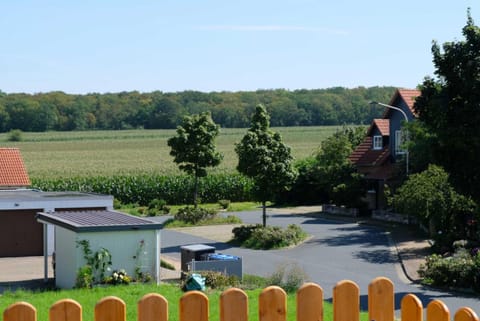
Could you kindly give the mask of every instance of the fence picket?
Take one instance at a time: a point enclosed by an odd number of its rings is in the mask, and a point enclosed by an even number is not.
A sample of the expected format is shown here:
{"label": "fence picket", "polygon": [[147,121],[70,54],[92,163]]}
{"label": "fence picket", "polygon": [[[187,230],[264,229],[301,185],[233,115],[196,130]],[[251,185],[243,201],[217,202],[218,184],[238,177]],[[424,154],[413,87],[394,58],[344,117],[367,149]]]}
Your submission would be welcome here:
{"label": "fence picket", "polygon": [[69,299],[64,299],[58,301],[50,307],[49,314],[49,321],[82,321],[82,309],[81,305],[77,302],[73,300]]}
{"label": "fence picket", "polygon": [[94,321],[126,321],[126,306],[123,300],[117,297],[113,296],[109,296],[102,299],[96,304],[94,314],[95,316]]}
{"label": "fence picket", "polygon": [[360,310],[359,289],[358,285],[352,281],[347,280],[343,280],[336,284],[333,290],[333,321],[359,321],[360,315]]}
{"label": "fence picket", "polygon": [[475,312],[470,308],[466,307],[462,307],[456,312],[454,317],[454,321],[479,321],[479,319]]}
{"label": "fence picket", "polygon": [[418,297],[412,294],[407,294],[402,298],[401,303],[401,321],[423,321],[423,306],[421,302]]}
{"label": "fence picket", "polygon": [[259,321],[286,321],[286,316],[287,310],[286,303],[287,297],[285,291],[281,288],[277,286],[270,286],[262,290],[260,294],[259,299]]}
{"label": "fence picket", "polygon": [[137,305],[138,310],[137,315],[137,321],[168,321],[168,302],[165,297],[159,294],[155,293],[151,293],[143,296],[139,301]]}
{"label": "fence picket", "polygon": [[[380,277],[375,279],[369,284],[368,293],[369,321],[394,321],[395,297],[393,284],[388,278]],[[333,321],[360,321],[360,291],[358,286],[354,281],[344,280],[337,283],[333,289]],[[320,286],[314,283],[306,283],[298,289],[296,299],[296,321],[324,321],[324,291]],[[258,300],[259,321],[287,321],[287,295],[283,289],[277,286],[271,286],[264,289],[260,294]],[[232,288],[223,292],[220,296],[220,321],[248,321],[249,308],[248,296],[242,289]],[[209,321],[209,298],[201,291],[191,291],[186,293],[180,298],[179,307],[179,321]],[[137,321],[168,321],[168,301],[161,294],[151,293],[143,296],[138,302]],[[126,306],[124,301],[114,296],[109,296],[100,300],[95,306],[94,321],[126,321]],[[82,321],[82,306],[76,301],[69,299],[56,301],[49,309],[49,321]],[[17,302],[7,307],[3,313],[3,321],[37,321],[37,309],[27,302]],[[423,321],[424,310],[421,301],[414,294],[406,294],[401,301],[401,317],[398,321]],[[426,308],[426,321],[450,321],[450,312],[447,306],[441,300],[432,300]],[[454,315],[454,321],[480,321],[479,317],[471,308],[462,307]]]}
{"label": "fence picket", "polygon": [[318,285],[314,283],[306,283],[302,286],[301,286],[297,292],[296,305],[297,311],[297,321],[323,321],[323,289]]}
{"label": "fence picket", "polygon": [[220,297],[220,321],[248,321],[248,297],[246,293],[242,290],[237,288],[230,288],[222,293]]}
{"label": "fence picket", "polygon": [[438,300],[432,300],[427,306],[427,321],[449,321],[450,319],[450,314],[449,310],[445,304],[442,301]]}
{"label": "fence picket", "polygon": [[388,278],[382,277],[378,277],[371,281],[368,287],[368,308],[369,320],[382,321],[394,321],[395,306],[394,305],[394,286],[392,282]]}
{"label": "fence picket", "polygon": [[179,321],[208,321],[209,315],[209,306],[208,297],[203,293],[199,291],[190,291],[185,294],[180,298],[179,311]]}
{"label": "fence picket", "polygon": [[3,316],[3,321],[37,321],[37,312],[34,306],[26,302],[18,302],[11,305],[4,311]]}

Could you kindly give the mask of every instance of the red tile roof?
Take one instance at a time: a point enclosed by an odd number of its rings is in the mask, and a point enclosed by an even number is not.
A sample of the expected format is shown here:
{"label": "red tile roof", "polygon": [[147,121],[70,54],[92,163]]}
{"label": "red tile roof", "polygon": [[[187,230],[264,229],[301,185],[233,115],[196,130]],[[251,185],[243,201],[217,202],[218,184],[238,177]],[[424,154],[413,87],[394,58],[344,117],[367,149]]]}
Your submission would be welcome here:
{"label": "red tile roof", "polygon": [[30,186],[31,183],[22,158],[20,152],[18,148],[0,148],[0,187],[23,187]]}
{"label": "red tile roof", "polygon": [[414,109],[415,98],[421,95],[421,91],[412,89],[397,89],[390,102],[390,105],[394,104],[398,97],[401,97],[405,102],[409,108],[412,113],[412,114],[416,116],[416,113]]}
{"label": "red tile roof", "polygon": [[380,150],[376,150],[372,149],[373,140],[371,136],[367,136],[361,144],[353,151],[349,157],[349,160],[358,167],[363,166],[378,166],[383,164],[387,160],[390,155],[389,149],[385,148]]}
{"label": "red tile roof", "polygon": [[389,131],[389,126],[390,122],[389,119],[374,119],[372,124],[368,130],[366,135],[370,135],[371,134],[371,130],[376,126],[379,130],[382,136],[389,136],[390,130]]}

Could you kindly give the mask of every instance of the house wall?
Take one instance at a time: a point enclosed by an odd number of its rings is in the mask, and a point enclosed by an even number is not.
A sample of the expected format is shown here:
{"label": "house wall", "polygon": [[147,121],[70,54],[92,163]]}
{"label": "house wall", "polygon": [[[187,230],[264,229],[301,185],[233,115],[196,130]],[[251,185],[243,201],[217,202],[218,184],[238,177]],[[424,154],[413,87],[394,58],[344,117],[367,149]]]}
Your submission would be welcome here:
{"label": "house wall", "polygon": [[[396,110],[391,109],[389,110],[390,126],[390,136],[391,138],[389,144],[389,149],[390,149],[393,162],[394,162],[403,155],[395,155],[395,132],[401,128],[401,124],[406,120],[402,113]],[[402,109],[406,114],[409,121],[413,119],[413,115],[410,110],[406,103],[401,99],[397,99],[393,105]]]}
{"label": "house wall", "polygon": [[86,264],[83,252],[83,248],[75,246],[77,241],[85,240],[89,241],[91,250],[95,252],[103,247],[109,251],[112,257],[111,271],[106,271],[106,276],[110,276],[113,270],[124,269],[131,277],[135,276],[135,271],[137,267],[143,272],[148,273],[155,279],[159,265],[157,258],[160,254],[160,244],[157,244],[157,230],[104,231],[94,232],[74,233],[63,228],[56,226],[56,256],[57,260],[56,277],[56,285],[61,288],[71,288],[75,285],[75,281],[77,270]]}
{"label": "house wall", "polygon": [[372,131],[372,132],[371,136],[374,137],[372,136],[377,136],[381,135],[381,134],[378,128],[375,126]]}

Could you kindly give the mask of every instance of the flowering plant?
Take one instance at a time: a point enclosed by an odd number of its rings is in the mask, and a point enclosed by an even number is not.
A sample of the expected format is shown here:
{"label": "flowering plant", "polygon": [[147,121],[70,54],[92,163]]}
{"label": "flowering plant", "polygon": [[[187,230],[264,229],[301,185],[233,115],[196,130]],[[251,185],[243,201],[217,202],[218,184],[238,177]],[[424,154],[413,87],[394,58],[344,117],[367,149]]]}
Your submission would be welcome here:
{"label": "flowering plant", "polygon": [[124,269],[119,269],[121,270],[114,270],[111,275],[105,279],[105,283],[108,284],[118,285],[119,284],[128,284],[131,282],[131,278],[129,277]]}

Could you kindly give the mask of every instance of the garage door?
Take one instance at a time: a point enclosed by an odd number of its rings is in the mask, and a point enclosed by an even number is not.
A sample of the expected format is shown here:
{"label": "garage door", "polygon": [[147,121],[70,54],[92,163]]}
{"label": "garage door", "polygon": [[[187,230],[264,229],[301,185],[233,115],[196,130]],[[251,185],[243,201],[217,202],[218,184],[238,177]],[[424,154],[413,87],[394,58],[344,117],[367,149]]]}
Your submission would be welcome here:
{"label": "garage door", "polygon": [[43,226],[35,220],[35,216],[37,212],[42,211],[39,209],[37,210],[0,211],[0,257],[36,256],[43,255]]}

